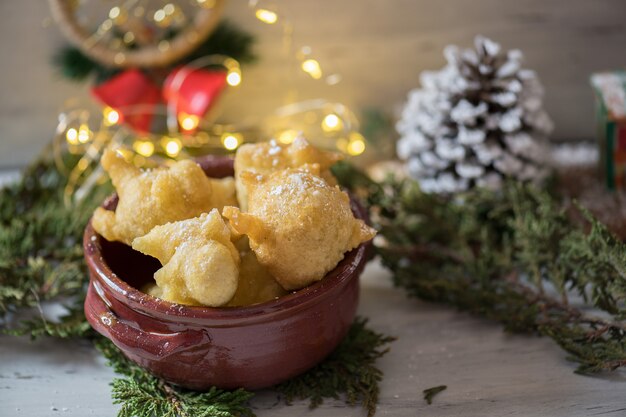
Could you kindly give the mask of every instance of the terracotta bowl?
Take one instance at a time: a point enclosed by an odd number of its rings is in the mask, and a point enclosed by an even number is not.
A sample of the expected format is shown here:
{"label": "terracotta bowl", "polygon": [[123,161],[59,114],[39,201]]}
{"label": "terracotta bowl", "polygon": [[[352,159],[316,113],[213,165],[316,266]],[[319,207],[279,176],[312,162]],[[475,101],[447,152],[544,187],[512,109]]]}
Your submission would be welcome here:
{"label": "terracotta bowl", "polygon": [[[153,274],[160,266],[158,261],[117,242],[109,242],[95,232],[90,223],[84,233],[84,255],[90,271],[90,280],[85,305],[86,317],[94,329],[112,341],[130,359],[164,380],[191,389],[202,390],[210,387],[258,389],[278,384],[313,367],[331,353],[346,334],[355,316],[359,294],[359,276],[367,260],[368,245],[364,244],[352,251],[322,280],[306,288],[269,302],[243,307],[206,308],[181,305],[161,300],[141,292],[138,288],[153,280]],[[233,175],[232,159],[222,158],[206,158],[198,162],[209,176],[222,177]],[[118,201],[113,195],[102,206],[113,211]],[[366,218],[363,209],[353,202],[353,210],[357,217]]]}

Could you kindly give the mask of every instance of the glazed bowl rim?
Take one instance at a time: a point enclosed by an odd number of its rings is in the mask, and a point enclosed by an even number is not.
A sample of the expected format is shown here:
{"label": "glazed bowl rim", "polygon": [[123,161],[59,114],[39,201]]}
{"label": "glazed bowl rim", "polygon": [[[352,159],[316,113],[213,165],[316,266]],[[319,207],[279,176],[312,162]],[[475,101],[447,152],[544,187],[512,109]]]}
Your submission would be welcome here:
{"label": "glazed bowl rim", "polygon": [[[83,241],[85,259],[91,270],[95,272],[96,281],[100,284],[94,287],[101,297],[106,298],[102,286],[106,286],[118,301],[139,312],[168,321],[191,324],[199,320],[210,321],[213,326],[225,322],[231,324],[235,321],[262,321],[278,315],[295,313],[313,303],[321,302],[326,299],[325,295],[332,293],[333,289],[347,285],[351,280],[358,279],[358,268],[367,261],[368,248],[371,242],[365,242],[347,253],[334,269],[327,273],[323,279],[304,288],[273,300],[247,306],[229,307],[215,307],[193,306],[174,303],[149,295],[130,285],[113,272],[103,257],[101,241],[103,237],[94,230],[90,219],[85,229]],[[358,202],[351,196],[351,207],[355,217],[367,221],[367,215]],[[117,197],[115,193],[104,200],[101,206],[105,208]]]}

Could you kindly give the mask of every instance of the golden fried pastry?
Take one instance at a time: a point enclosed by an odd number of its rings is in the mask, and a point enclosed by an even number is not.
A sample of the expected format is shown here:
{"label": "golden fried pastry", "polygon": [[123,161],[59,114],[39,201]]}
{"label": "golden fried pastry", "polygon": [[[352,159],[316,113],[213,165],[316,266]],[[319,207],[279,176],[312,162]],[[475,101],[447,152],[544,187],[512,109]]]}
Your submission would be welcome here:
{"label": "golden fried pastry", "polygon": [[119,201],[115,212],[99,208],[94,213],[92,224],[96,231],[110,241],[120,241],[130,245],[134,238],[145,235],[155,226],[169,222],[191,218],[215,208],[221,209],[223,206],[235,203],[233,179],[219,180],[210,180],[195,162],[188,160],[178,161],[169,168],[158,168],[146,171],[142,171],[126,161],[116,151],[106,150],[100,163],[109,174],[119,196]]}
{"label": "golden fried pastry", "polygon": [[239,206],[243,211],[247,211],[247,190],[245,184],[239,177],[242,172],[249,171],[262,174],[266,174],[287,168],[297,168],[309,164],[318,164],[320,168],[320,176],[331,185],[336,185],[336,181],[329,168],[343,157],[339,154],[320,150],[311,145],[303,137],[297,137],[291,145],[281,145],[274,140],[253,144],[244,144],[238,149],[235,159],[236,187]]}
{"label": "golden fried pastry", "polygon": [[[239,277],[239,284],[234,296],[227,305],[230,306],[242,306],[260,303],[272,300],[287,294],[265,267],[259,263],[254,252],[248,247],[246,251],[241,254],[241,261]],[[240,241],[248,241],[245,237]]]}
{"label": "golden fried pastry", "polygon": [[182,304],[212,306],[222,306],[229,302],[237,290],[240,258],[237,250],[231,240],[230,231],[217,210],[213,209],[210,213],[205,213],[198,217],[157,226],[144,236],[136,238],[131,244],[134,249],[158,259],[163,266],[153,275],[159,290],[151,288],[150,293],[168,301]]}
{"label": "golden fried pastry", "polygon": [[320,166],[315,164],[296,169],[287,169],[264,175],[245,172],[239,175],[248,192],[248,214],[235,207],[225,207],[223,213],[235,230],[249,237],[251,247],[258,259],[286,290],[299,289],[321,279],[336,266],[346,252],[373,238],[375,231],[353,216],[348,195],[337,187],[331,185],[316,175]]}

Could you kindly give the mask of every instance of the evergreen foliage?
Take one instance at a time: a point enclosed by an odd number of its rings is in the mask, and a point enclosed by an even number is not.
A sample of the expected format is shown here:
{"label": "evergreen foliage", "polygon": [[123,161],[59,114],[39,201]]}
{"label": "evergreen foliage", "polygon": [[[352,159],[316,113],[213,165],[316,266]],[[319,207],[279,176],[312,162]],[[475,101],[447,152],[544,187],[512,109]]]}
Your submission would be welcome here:
{"label": "evergreen foliage", "polygon": [[[81,205],[67,208],[62,197],[67,178],[56,167],[52,160],[40,160],[26,170],[21,180],[0,190],[0,319],[6,318],[8,314],[22,312],[28,309],[35,313],[32,318],[8,329],[7,323],[0,328],[4,331],[17,335],[68,337],[87,335],[90,329],[84,318],[82,303],[84,299],[87,273],[83,258],[82,243],[83,230],[93,210],[110,190],[108,185],[102,186],[85,200]],[[53,320],[44,316],[41,307],[43,303],[54,300],[68,303],[67,313]]]}
{"label": "evergreen foliage", "polygon": [[384,264],[392,271],[395,285],[406,290],[409,295],[432,301],[444,303],[501,322],[506,330],[549,336],[570,354],[568,358],[578,363],[577,372],[583,373],[610,370],[626,365],[626,246],[583,208],[578,207],[578,215],[586,220],[586,224],[577,223],[562,207],[561,199],[533,186],[508,181],[499,193],[478,188],[451,198],[421,192],[415,181],[390,178],[379,185],[349,166],[344,164],[336,167],[335,171],[341,182],[363,197],[379,234],[376,249]]}

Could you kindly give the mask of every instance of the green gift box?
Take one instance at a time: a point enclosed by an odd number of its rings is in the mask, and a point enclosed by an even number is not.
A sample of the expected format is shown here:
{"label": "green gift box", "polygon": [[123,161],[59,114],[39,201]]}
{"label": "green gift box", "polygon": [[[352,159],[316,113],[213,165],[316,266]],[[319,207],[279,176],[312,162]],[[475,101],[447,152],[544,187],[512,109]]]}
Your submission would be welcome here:
{"label": "green gift box", "polygon": [[596,126],[600,149],[600,170],[607,186],[610,190],[626,189],[626,71],[615,71],[611,72],[596,73],[591,76],[591,82],[596,98]]}

